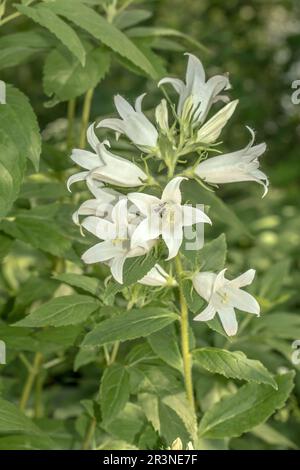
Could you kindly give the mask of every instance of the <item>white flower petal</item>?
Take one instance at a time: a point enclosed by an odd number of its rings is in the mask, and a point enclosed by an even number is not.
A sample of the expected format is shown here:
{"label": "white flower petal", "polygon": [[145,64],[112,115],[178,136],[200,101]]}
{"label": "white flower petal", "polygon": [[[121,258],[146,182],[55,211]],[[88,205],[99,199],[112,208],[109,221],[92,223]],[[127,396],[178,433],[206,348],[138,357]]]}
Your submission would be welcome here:
{"label": "white flower petal", "polygon": [[141,113],[142,113],[142,102],[144,98],[146,95],[146,93],[144,93],[142,94],[136,98],[135,104],[135,108],[136,112]]}
{"label": "white flower petal", "polygon": [[249,285],[253,282],[256,272],[254,269],[249,269],[247,271],[231,281],[231,286],[238,288]]}
{"label": "white flower petal", "polygon": [[185,86],[183,81],[179,79],[166,77],[166,78],[161,79],[158,84],[158,86],[160,86],[166,84],[171,84],[177,93],[179,94],[183,93]]}
{"label": "white flower petal", "polygon": [[73,149],[71,156],[72,161],[74,162],[83,168],[88,169],[86,170],[91,170],[95,168],[100,165],[101,165],[101,162],[97,154],[93,153],[92,152],[80,149]]}
{"label": "white flower petal", "polygon": [[116,229],[115,225],[108,221],[94,216],[90,216],[86,218],[82,221],[82,226],[91,233],[101,239],[106,240],[114,240],[116,237]]}
{"label": "white flower petal", "polygon": [[197,293],[208,302],[212,295],[213,291],[213,287],[215,282],[216,276],[217,275],[211,272],[201,272],[196,274],[195,274],[192,280],[193,284],[194,287]]}
{"label": "white flower petal", "polygon": [[192,206],[184,205],[183,207],[182,205],[183,219],[183,226],[190,226],[197,223],[207,223],[212,224],[211,219],[201,210]]}
{"label": "white flower petal", "polygon": [[87,264],[91,264],[106,261],[116,256],[120,256],[120,248],[113,245],[111,241],[104,241],[95,245],[89,249],[82,255],[82,260]]}
{"label": "white flower petal", "polygon": [[181,196],[180,185],[183,180],[187,180],[189,178],[181,177],[175,177],[166,185],[163,191],[161,200],[163,201],[161,202],[170,202],[178,204],[181,204],[182,197]]}
{"label": "white flower petal", "polygon": [[67,188],[71,193],[71,189],[70,188],[73,183],[85,180],[87,177],[89,173],[88,171],[83,171],[85,172],[80,172],[73,175],[68,178],[67,183]]}
{"label": "white flower petal", "polygon": [[130,103],[121,96],[120,95],[116,95],[114,98],[114,102],[117,110],[122,119],[125,120],[129,117],[128,116],[135,112],[134,108],[130,105]]}
{"label": "white flower petal", "polygon": [[124,134],[125,132],[125,128],[124,123],[121,119],[113,118],[108,118],[103,120],[102,120],[97,124],[97,128],[108,128],[113,130],[120,134]]}
{"label": "white flower petal", "polygon": [[197,321],[208,321],[213,319],[216,313],[216,311],[212,304],[208,304],[206,308],[192,320]]}
{"label": "white flower petal", "polygon": [[121,284],[123,284],[123,270],[124,264],[126,260],[126,256],[124,255],[120,255],[122,256],[118,256],[113,259],[111,265],[111,271],[112,275],[117,282]]}
{"label": "white flower petal", "polygon": [[131,246],[134,247],[139,246],[149,240],[153,240],[157,238],[160,234],[160,222],[158,217],[150,217],[143,220],[137,227],[133,233],[131,239]]}
{"label": "white flower petal", "polygon": [[259,315],[260,313],[260,307],[258,303],[254,297],[248,293],[240,289],[232,288],[230,286],[226,288],[226,291],[230,293],[230,302],[233,307],[246,312],[256,314],[254,315]]}
{"label": "white flower petal", "polygon": [[142,193],[129,193],[128,195],[128,199],[138,208],[141,213],[147,216],[150,216],[152,211],[152,207],[160,204],[160,199],[154,196]]}
{"label": "white flower petal", "polygon": [[224,127],[227,123],[231,117],[234,112],[239,101],[235,100],[226,105],[220,110],[201,127],[197,133],[197,141],[203,143],[212,143],[216,142],[220,135]]}
{"label": "white flower petal", "polygon": [[100,143],[100,142],[97,136],[96,136],[94,128],[95,124],[95,122],[88,127],[87,134],[87,139],[89,144],[93,149],[96,153],[97,152],[97,148]]}
{"label": "white flower petal", "polygon": [[167,219],[162,218],[162,237],[168,247],[169,253],[167,260],[174,258],[177,254],[179,250],[182,243],[183,237],[183,229],[182,227],[181,216],[179,220],[178,219],[180,215],[175,212],[174,215],[174,222],[170,223]]}
{"label": "white flower petal", "polygon": [[228,336],[232,336],[236,334],[238,329],[238,325],[234,309],[231,307],[227,307],[229,308],[224,308],[220,310],[218,310],[218,314],[225,331]]}
{"label": "white flower petal", "polygon": [[188,90],[188,94],[191,94],[201,88],[205,82],[205,73],[204,68],[201,62],[197,57],[189,53],[185,53],[188,57],[188,61],[186,73],[186,85]]}

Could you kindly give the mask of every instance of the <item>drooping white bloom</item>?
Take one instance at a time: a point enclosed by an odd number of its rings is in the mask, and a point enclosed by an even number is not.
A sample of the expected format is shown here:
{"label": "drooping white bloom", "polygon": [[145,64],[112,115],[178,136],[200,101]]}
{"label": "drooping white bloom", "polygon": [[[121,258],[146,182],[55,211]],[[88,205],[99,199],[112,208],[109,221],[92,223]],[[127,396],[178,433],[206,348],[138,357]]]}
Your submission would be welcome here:
{"label": "drooping white bloom", "polygon": [[252,283],[255,275],[255,270],[251,269],[231,281],[224,278],[225,268],[217,275],[210,272],[201,272],[195,275],[193,279],[193,285],[197,293],[208,302],[207,307],[198,315],[193,319],[197,321],[207,321],[212,320],[217,312],[226,333],[230,336],[237,334],[238,325],[234,308],[259,316],[260,312],[260,308],[258,303],[254,297],[248,293],[243,291],[241,288]]}
{"label": "drooping white bloom", "polygon": [[218,184],[248,181],[254,181],[264,186],[263,198],[268,191],[269,182],[267,177],[259,168],[259,162],[258,158],[265,152],[267,144],[263,143],[253,146],[255,135],[253,131],[248,127],[252,137],[249,143],[244,149],[234,152],[210,158],[200,163],[195,170],[195,174],[206,182],[209,183]]}
{"label": "drooping white bloom", "polygon": [[100,142],[94,131],[94,123],[88,128],[87,135],[88,141],[95,153],[80,149],[73,149],[71,159],[80,166],[87,170],[73,175],[69,178],[67,184],[69,190],[72,183],[86,179],[92,186],[94,181],[100,181],[124,187],[134,187],[142,185],[143,181],[147,179],[147,175],[136,165],[130,161],[125,159],[110,152],[106,146],[110,146],[108,141]]}
{"label": "drooping white bloom", "polygon": [[224,96],[219,95],[223,90],[227,90],[231,87],[227,76],[217,75],[206,81],[205,72],[202,63],[198,58],[191,54],[185,54],[189,56],[186,74],[186,79],[185,84],[182,80],[168,77],[164,78],[159,82],[159,86],[167,83],[171,84],[179,95],[179,100],[177,110],[179,117],[183,113],[185,104],[188,98],[192,98],[193,112],[192,120],[196,123],[203,123],[213,103],[220,99],[225,100]]}
{"label": "drooping white bloom", "polygon": [[128,198],[139,210],[146,217],[137,227],[132,236],[132,245],[133,247],[149,240],[156,239],[161,234],[168,248],[169,252],[168,260],[177,255],[183,239],[183,227],[190,226],[197,223],[211,223],[210,219],[202,210],[186,205],[181,205],[182,199],[180,188],[181,181],[188,178],[174,177],[166,186],[162,194],[161,199],[151,195],[142,193],[132,193],[128,194]]}
{"label": "drooping white bloom", "polygon": [[197,142],[208,144],[216,142],[220,135],[224,127],[234,112],[238,103],[238,100],[234,100],[226,105],[220,110],[211,118],[198,130],[197,135]]}
{"label": "drooping white bloom", "polygon": [[95,195],[95,199],[90,199],[82,203],[76,212],[74,212],[72,216],[73,222],[77,225],[79,225],[79,216],[88,216],[93,215],[97,217],[106,218],[111,215],[113,208],[117,201],[121,199],[126,198],[126,196],[110,188],[105,188],[103,183],[98,182],[97,187],[94,182],[90,185],[88,180],[88,185],[91,192]]}
{"label": "drooping white bloom", "polygon": [[156,287],[163,286],[176,286],[177,284],[176,280],[167,273],[159,264],[155,264],[155,265],[142,279],[138,281],[139,283],[144,285]]}
{"label": "drooping white bloom", "polygon": [[122,199],[114,207],[111,214],[111,221],[106,219],[93,216],[88,217],[82,222],[82,226],[87,230],[104,241],[98,243],[89,249],[82,255],[82,259],[85,263],[90,264],[101,262],[109,264],[113,276],[121,285],[123,282],[123,267],[126,259],[143,255],[150,251],[154,244],[153,239],[131,248],[130,239],[131,233],[135,226],[130,224],[128,220],[127,199]]}
{"label": "drooping white bloom", "polygon": [[118,95],[114,98],[114,102],[121,119],[111,118],[100,121],[97,127],[112,129],[119,134],[124,134],[139,148],[144,151],[151,151],[156,148],[157,144],[158,133],[155,127],[143,113],[141,105],[145,94],[141,94],[136,100],[134,109],[122,96]]}

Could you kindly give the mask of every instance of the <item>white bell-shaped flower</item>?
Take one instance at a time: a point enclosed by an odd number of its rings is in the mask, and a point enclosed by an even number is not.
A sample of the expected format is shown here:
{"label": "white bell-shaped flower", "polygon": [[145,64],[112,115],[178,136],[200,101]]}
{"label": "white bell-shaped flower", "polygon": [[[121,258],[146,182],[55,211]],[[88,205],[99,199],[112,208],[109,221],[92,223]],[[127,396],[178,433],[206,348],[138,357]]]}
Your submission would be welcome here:
{"label": "white bell-shaped flower", "polygon": [[259,162],[258,158],[265,152],[267,144],[263,143],[253,146],[255,135],[253,131],[248,127],[252,137],[249,143],[244,149],[234,152],[209,158],[198,165],[195,170],[195,174],[206,182],[214,184],[220,184],[236,182],[254,181],[264,186],[263,198],[268,191],[269,182],[267,177],[259,168]]}
{"label": "white bell-shaped flower", "polygon": [[255,270],[251,269],[231,281],[226,279],[224,275],[226,268],[216,275],[210,272],[200,272],[193,277],[193,286],[198,294],[207,301],[208,305],[201,313],[193,319],[197,321],[208,321],[213,319],[217,313],[227,335],[231,336],[237,334],[238,325],[235,312],[235,308],[259,316],[260,312],[260,308],[258,303],[254,297],[248,293],[243,291],[241,288],[252,283],[255,275]]}
{"label": "white bell-shaped flower", "polygon": [[94,123],[89,128],[87,132],[88,141],[95,153],[80,149],[74,149],[71,155],[71,159],[81,167],[87,170],[71,176],[68,180],[67,184],[68,188],[75,182],[83,180],[88,180],[92,186],[95,179],[96,180],[115,185],[125,187],[136,187],[142,185],[148,176],[136,165],[130,161],[125,159],[110,152],[106,147],[110,145],[108,141],[100,142],[94,131]]}
{"label": "white bell-shaped flower", "polygon": [[113,118],[104,119],[98,123],[97,127],[113,129],[118,134],[125,134],[137,147],[146,152],[151,152],[157,147],[158,132],[154,126],[142,111],[142,101],[145,95],[144,93],[136,99],[134,108],[122,97],[118,95],[114,98],[114,102],[121,119]]}
{"label": "white bell-shaped flower", "polygon": [[127,258],[140,256],[146,254],[153,246],[155,242],[151,240],[131,248],[130,238],[131,233],[135,226],[131,226],[129,219],[130,215],[127,210],[127,199],[122,199],[114,207],[111,214],[111,221],[106,219],[93,216],[88,217],[81,223],[84,228],[103,241],[95,245],[86,251],[82,256],[82,260],[88,264],[93,264],[99,262],[103,262],[110,265],[112,275],[121,285],[123,282],[123,270],[124,264]]}
{"label": "white bell-shaped flower", "polygon": [[188,57],[188,62],[185,83],[179,79],[166,77],[159,81],[158,86],[169,83],[174,87],[175,91],[179,94],[179,98],[177,110],[179,117],[184,113],[184,107],[188,99],[191,98],[192,104],[192,112],[191,114],[193,123],[203,123],[213,103],[219,100],[219,99],[226,100],[226,97],[219,95],[223,90],[227,90],[231,87],[227,76],[219,75],[212,77],[206,81],[205,72],[202,63],[198,58],[191,54],[186,54]]}
{"label": "white bell-shaped flower", "polygon": [[152,195],[141,193],[129,193],[128,198],[139,210],[146,217],[137,227],[132,236],[132,245],[133,247],[149,240],[155,239],[161,235],[167,246],[169,251],[168,260],[176,256],[183,241],[183,227],[187,227],[197,223],[212,223],[209,218],[201,209],[181,204],[182,200],[180,185],[183,180],[188,178],[180,177],[175,177],[168,183],[163,191],[161,199]]}
{"label": "white bell-shaped flower", "polygon": [[155,264],[155,265],[142,279],[138,281],[139,283],[144,285],[156,287],[167,286],[176,286],[177,284],[176,280],[167,273],[159,264]]}

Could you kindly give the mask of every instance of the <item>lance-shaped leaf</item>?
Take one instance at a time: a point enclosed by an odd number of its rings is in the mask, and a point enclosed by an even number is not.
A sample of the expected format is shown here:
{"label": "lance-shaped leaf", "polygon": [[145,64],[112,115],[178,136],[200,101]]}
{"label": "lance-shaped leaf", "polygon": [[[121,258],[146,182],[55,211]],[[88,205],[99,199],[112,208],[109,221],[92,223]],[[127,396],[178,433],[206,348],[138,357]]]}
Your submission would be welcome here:
{"label": "lance-shaped leaf", "polygon": [[145,56],[126,35],[91,8],[83,4],[78,0],[55,0],[46,6],[56,13],[64,17],[71,21],[110,48],[133,63],[140,68],[148,73],[151,77],[156,78],[156,73],[150,62]]}
{"label": "lance-shaped leaf", "polygon": [[86,336],[81,346],[86,346],[101,345],[118,340],[123,341],[148,336],[152,333],[161,329],[173,322],[178,318],[176,314],[166,309],[150,307],[142,309],[134,309],[118,316],[104,321],[97,326],[90,332]]}
{"label": "lance-shaped leaf", "polygon": [[69,296],[57,297],[37,309],[26,317],[17,323],[18,326],[34,327],[51,326],[60,327],[58,326],[72,325],[84,322],[100,305],[99,301],[93,297],[82,295],[71,295]]}
{"label": "lance-shaped leaf", "polygon": [[130,390],[129,385],[129,375],[125,367],[119,364],[113,364],[104,371],[101,381],[99,397],[103,421],[106,423],[113,420],[122,410],[126,404],[129,398],[129,394]]}
{"label": "lance-shaped leaf", "polygon": [[44,67],[43,84],[45,92],[48,96],[54,95],[53,99],[59,101],[67,101],[83,94],[89,89],[94,88],[99,82],[105,76],[109,69],[110,63],[110,57],[109,52],[100,47],[93,48],[87,45],[87,49],[86,62],[84,67],[74,55],[70,54],[69,51],[62,47],[54,50],[47,56]]}
{"label": "lance-shaped leaf", "polygon": [[43,4],[43,5],[40,4],[34,7],[31,7],[23,5],[15,5],[18,11],[32,19],[35,22],[46,28],[58,38],[83,65],[85,64],[85,50],[76,32],[65,22],[50,9],[47,5]]}
{"label": "lance-shaped leaf", "polygon": [[235,352],[231,352],[226,350],[212,347],[205,347],[207,348],[196,349],[193,353],[195,359],[200,366],[213,373],[217,373],[229,378],[244,380],[252,382],[268,384],[277,389],[277,383],[269,371],[264,367],[262,363],[256,360],[248,359],[244,353],[239,351]]}
{"label": "lance-shaped leaf", "polygon": [[275,411],[283,406],[289,396],[294,385],[293,383],[294,371],[291,371],[283,375],[276,376],[277,390],[268,385],[262,384],[258,385],[253,383],[247,384],[240,388],[235,394],[228,396],[215,404],[205,413],[200,423],[199,430],[200,437],[221,439],[224,438],[237,437],[246,432],[250,431],[256,426],[266,421]]}

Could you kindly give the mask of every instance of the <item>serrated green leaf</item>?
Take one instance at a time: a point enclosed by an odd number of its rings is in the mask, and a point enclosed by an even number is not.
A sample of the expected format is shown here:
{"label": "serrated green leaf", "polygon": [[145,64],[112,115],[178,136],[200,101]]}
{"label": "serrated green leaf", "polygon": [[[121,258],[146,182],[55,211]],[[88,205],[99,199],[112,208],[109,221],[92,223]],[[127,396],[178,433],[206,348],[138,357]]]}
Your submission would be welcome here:
{"label": "serrated green leaf", "polygon": [[104,423],[107,423],[113,420],[124,408],[129,398],[129,376],[126,367],[119,364],[114,364],[106,368],[101,380],[99,399],[101,408],[102,416]]}
{"label": "serrated green leaf", "polygon": [[101,289],[101,284],[98,279],[87,276],[80,274],[64,273],[59,275],[55,276],[55,280],[57,280],[67,284],[73,287],[81,289],[95,296],[99,296]]}
{"label": "serrated green leaf", "polygon": [[85,63],[85,50],[76,32],[66,23],[62,19],[56,15],[52,9],[48,8],[48,5],[40,4],[33,7],[22,5],[16,5],[17,10],[30,18],[37,23],[46,28],[60,40],[80,62],[83,66]]}
{"label": "serrated green leaf", "polygon": [[100,305],[99,301],[93,297],[81,295],[71,295],[69,296],[57,297],[37,309],[22,320],[16,323],[16,325],[30,327],[53,326],[58,327],[68,325],[73,325],[84,322]]}
{"label": "serrated green leaf", "polygon": [[14,33],[0,37],[0,70],[22,64],[23,63],[35,57],[37,53],[45,51],[51,47],[51,40],[45,35],[39,32],[32,31]]}
{"label": "serrated green leaf", "polygon": [[107,46],[139,67],[148,73],[151,77],[156,78],[156,74],[154,69],[149,61],[127,36],[92,9],[77,0],[64,0],[64,2],[57,0],[48,5],[53,11],[71,21]]}
{"label": "serrated green leaf", "polygon": [[47,56],[44,67],[43,85],[45,92],[48,96],[54,95],[54,99],[60,102],[72,99],[83,94],[89,89],[94,88],[107,73],[110,66],[110,54],[102,48],[88,48],[85,65],[83,66],[77,58],[70,54],[68,50],[61,48],[54,50]]}
{"label": "serrated green leaf", "polygon": [[262,383],[271,385],[272,387],[277,388],[277,384],[269,371],[264,367],[262,363],[256,360],[248,359],[244,353],[239,351],[232,352],[222,349],[211,347],[204,347],[206,348],[196,349],[193,353],[193,355],[198,364],[210,372],[223,375],[228,378],[243,380],[250,382]]}
{"label": "serrated green leaf", "polygon": [[8,220],[4,220],[1,224],[1,229],[10,236],[29,244],[36,248],[56,256],[64,256],[66,252],[71,246],[71,241],[62,233],[60,228],[55,221],[51,218],[50,207],[49,205],[43,212],[43,206],[40,206],[31,210],[24,210],[18,211],[16,216],[12,219]]}
{"label": "serrated green leaf", "polygon": [[174,326],[172,324],[148,336],[148,341],[151,347],[156,354],[165,362],[172,367],[182,372],[183,368],[183,363],[182,359],[178,345],[178,340],[176,337],[176,332]]}
{"label": "serrated green leaf", "polygon": [[268,385],[262,384],[247,384],[240,388],[236,393],[225,398],[211,407],[204,415],[200,423],[199,430],[199,436],[209,438],[224,438],[237,437],[246,432],[250,431],[256,426],[266,421],[275,411],[283,406],[289,396],[293,386],[293,378],[295,373],[292,371],[282,375],[276,376],[278,391]]}
{"label": "serrated green leaf", "polygon": [[123,277],[124,281],[122,285],[113,280],[109,283],[106,289],[105,296],[107,298],[113,296],[124,288],[136,283],[136,282],[144,277],[154,266],[157,262],[157,257],[153,252],[143,256],[136,257],[134,258],[130,258],[125,261],[123,272]]}
{"label": "serrated green leaf", "polygon": [[161,329],[178,319],[176,314],[165,309],[147,307],[143,309],[134,309],[119,316],[104,321],[97,326],[90,332],[86,336],[81,346],[101,345],[118,340],[123,341],[148,336],[152,333]]}

